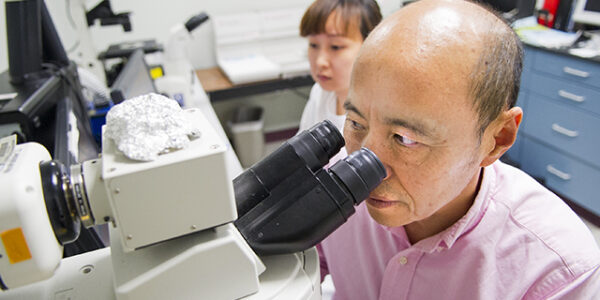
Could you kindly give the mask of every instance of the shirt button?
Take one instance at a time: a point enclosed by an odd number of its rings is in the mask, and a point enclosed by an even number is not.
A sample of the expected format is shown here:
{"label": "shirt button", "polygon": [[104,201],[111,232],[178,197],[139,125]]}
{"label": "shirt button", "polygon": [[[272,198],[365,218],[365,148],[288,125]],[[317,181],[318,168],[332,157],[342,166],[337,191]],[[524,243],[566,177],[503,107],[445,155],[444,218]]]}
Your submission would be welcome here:
{"label": "shirt button", "polygon": [[401,265],[403,265],[407,264],[408,260],[407,257],[403,256],[399,258],[398,261]]}

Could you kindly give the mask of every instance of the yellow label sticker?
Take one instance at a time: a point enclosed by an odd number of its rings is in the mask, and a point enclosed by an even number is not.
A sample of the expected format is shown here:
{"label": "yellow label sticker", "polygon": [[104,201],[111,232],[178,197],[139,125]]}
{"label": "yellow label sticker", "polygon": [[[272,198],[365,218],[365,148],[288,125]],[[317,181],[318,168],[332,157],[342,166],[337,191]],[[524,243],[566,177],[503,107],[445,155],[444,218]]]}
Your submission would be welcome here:
{"label": "yellow label sticker", "polygon": [[155,67],[150,69],[150,74],[152,79],[156,79],[160,77],[164,76],[163,68],[159,66],[160,67]]}
{"label": "yellow label sticker", "polygon": [[2,241],[8,257],[10,263],[13,264],[21,262],[32,258],[31,254],[23,233],[22,229],[20,227],[4,231],[0,233],[0,238]]}

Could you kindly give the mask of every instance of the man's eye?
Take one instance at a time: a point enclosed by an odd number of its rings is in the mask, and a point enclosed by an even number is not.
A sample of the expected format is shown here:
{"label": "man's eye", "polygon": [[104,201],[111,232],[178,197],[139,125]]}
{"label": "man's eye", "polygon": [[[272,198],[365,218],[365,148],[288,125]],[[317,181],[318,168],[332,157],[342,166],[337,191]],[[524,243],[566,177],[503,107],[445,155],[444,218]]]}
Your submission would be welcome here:
{"label": "man's eye", "polygon": [[397,134],[395,134],[394,137],[395,140],[399,143],[404,146],[414,146],[418,144],[419,143],[415,141],[404,136]]}
{"label": "man's eye", "polygon": [[309,48],[313,48],[316,49],[318,47],[316,43],[309,43]]}
{"label": "man's eye", "polygon": [[344,47],[340,45],[333,45],[332,44],[331,49],[335,51],[343,49]]}
{"label": "man's eye", "polygon": [[356,130],[361,130],[365,128],[360,124],[358,122],[351,120],[349,120],[352,128]]}

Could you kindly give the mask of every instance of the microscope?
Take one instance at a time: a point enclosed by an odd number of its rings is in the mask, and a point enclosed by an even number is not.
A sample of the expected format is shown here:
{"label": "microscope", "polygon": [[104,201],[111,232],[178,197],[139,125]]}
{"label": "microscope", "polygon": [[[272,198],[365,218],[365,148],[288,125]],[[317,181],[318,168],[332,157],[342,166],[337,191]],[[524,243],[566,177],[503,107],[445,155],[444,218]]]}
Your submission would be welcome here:
{"label": "microscope", "polygon": [[[101,157],[70,166],[52,160],[47,150],[38,143],[17,144],[6,137],[0,141],[0,299],[320,299],[320,282],[318,258],[314,246],[341,225],[354,213],[354,209],[385,177],[385,168],[372,152],[364,148],[351,154],[329,168],[323,168],[345,143],[342,136],[330,122],[324,121],[288,140],[280,148],[239,175],[232,182],[227,166],[226,145],[197,108],[184,110],[186,118],[201,130],[200,137],[192,140],[187,147],[162,154],[155,160],[142,162],[129,159],[118,150],[113,140],[104,136]],[[108,223],[111,246],[62,259],[62,246],[77,239],[80,224],[88,227]]]}

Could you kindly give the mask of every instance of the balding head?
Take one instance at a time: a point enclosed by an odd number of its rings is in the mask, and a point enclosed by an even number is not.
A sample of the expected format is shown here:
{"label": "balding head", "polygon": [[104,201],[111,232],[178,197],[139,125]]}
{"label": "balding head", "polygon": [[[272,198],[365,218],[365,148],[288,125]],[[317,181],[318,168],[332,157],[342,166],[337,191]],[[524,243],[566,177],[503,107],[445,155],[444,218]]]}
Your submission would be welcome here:
{"label": "balding head", "polygon": [[381,72],[394,76],[397,72],[412,73],[414,77],[414,84],[425,84],[434,74],[440,80],[448,81],[448,87],[465,87],[479,116],[480,132],[504,110],[512,106],[517,98],[522,61],[522,49],[518,39],[510,27],[493,13],[477,4],[460,0],[421,0],[405,7],[383,21],[371,34],[365,42],[354,67],[353,80],[362,80],[361,76],[368,74],[367,70]]}
{"label": "balding head", "polygon": [[437,233],[458,221],[470,208],[476,196],[482,168],[491,165],[515,142],[523,110],[516,107],[504,110],[518,80],[521,61],[518,41],[508,27],[491,13],[474,4],[465,1],[421,0],[402,9],[382,22],[367,38],[353,67],[351,85],[345,104],[347,112],[344,134],[348,153],[364,147],[371,149],[380,159],[389,175],[371,194],[366,206],[374,220],[386,226],[404,226],[413,242]]}

